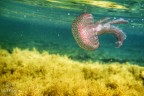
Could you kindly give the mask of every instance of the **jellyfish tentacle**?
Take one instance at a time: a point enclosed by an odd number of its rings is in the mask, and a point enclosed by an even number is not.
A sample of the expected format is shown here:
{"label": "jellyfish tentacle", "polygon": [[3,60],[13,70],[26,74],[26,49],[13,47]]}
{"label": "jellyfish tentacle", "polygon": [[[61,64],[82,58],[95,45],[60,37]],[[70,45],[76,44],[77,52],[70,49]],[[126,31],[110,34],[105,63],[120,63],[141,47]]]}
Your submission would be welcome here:
{"label": "jellyfish tentacle", "polygon": [[124,24],[128,23],[128,21],[121,18],[120,19],[114,20],[108,22],[106,23],[113,24]]}
{"label": "jellyfish tentacle", "polygon": [[112,33],[113,34],[116,36],[117,40],[118,41],[114,43],[118,45],[117,48],[121,47],[123,43],[123,42],[126,38],[126,36],[124,32],[120,29],[118,27],[112,26],[112,28],[110,30]]}
{"label": "jellyfish tentacle", "polygon": [[105,17],[105,18],[98,20],[100,21],[95,22],[95,25],[101,24],[109,20],[110,18],[109,17]]}
{"label": "jellyfish tentacle", "polygon": [[101,19],[98,21],[96,22],[99,23],[103,23],[109,20],[111,18],[107,17],[104,17],[106,18]]}
{"label": "jellyfish tentacle", "polygon": [[114,26],[110,26],[108,29],[108,26],[106,30],[105,28],[100,31],[97,32],[98,35],[109,33],[114,35],[117,39],[117,42],[114,43],[118,44],[117,48],[121,47],[123,43],[123,42],[126,38],[126,36],[124,32],[120,29],[119,28]]}

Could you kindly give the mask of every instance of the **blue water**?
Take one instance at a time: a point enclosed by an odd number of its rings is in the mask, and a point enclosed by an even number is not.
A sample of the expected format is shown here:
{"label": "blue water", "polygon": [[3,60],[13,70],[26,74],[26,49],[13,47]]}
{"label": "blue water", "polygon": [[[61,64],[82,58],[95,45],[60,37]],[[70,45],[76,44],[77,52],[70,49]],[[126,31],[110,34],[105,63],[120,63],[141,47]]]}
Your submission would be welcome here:
{"label": "blue water", "polygon": [[[75,17],[79,15],[84,12],[81,10],[74,10],[70,9],[60,8],[45,6],[41,6],[23,3],[24,2],[19,2],[8,0],[1,0],[0,3],[0,47],[6,49],[10,52],[12,52],[12,49],[16,47],[23,49],[28,49],[33,50],[31,49],[35,48],[40,51],[46,50],[47,51],[51,54],[55,54],[66,55],[70,58],[74,60],[83,61],[81,62],[92,60],[90,61],[96,62],[94,61],[99,61],[103,63],[112,62],[118,62],[122,63],[129,62],[132,64],[136,64],[144,66],[144,20],[143,15],[141,10],[138,12],[129,12],[128,14],[128,11],[117,14],[114,13],[118,11],[114,11],[107,9],[101,9],[103,8],[96,9],[97,7],[96,6],[95,10],[100,10],[97,12],[93,11],[94,6],[90,7],[88,11],[90,11],[94,16],[95,20],[97,20],[104,17],[119,18],[123,18],[129,21],[129,24],[123,25],[116,25],[119,27],[126,33],[127,37],[127,38],[124,42],[123,46],[120,48],[115,48],[116,46],[115,44],[116,40],[113,35],[107,34],[103,35],[99,37],[99,39],[101,46],[100,48],[94,51],[87,51],[80,48],[79,47],[76,43],[72,35],[71,30],[71,25]],[[113,1],[115,0],[110,0]]]}

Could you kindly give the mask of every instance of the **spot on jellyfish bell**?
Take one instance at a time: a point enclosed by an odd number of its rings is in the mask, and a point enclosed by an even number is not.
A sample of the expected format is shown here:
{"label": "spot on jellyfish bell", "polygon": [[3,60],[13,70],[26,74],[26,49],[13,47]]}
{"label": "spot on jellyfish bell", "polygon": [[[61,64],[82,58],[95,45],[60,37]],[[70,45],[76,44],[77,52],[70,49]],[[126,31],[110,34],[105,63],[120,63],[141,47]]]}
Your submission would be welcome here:
{"label": "spot on jellyfish bell", "polygon": [[124,24],[128,23],[128,21],[121,18],[119,19],[113,20],[109,20],[111,19],[107,17],[103,19],[101,19],[96,22],[94,22],[93,15],[89,13],[84,13],[82,14],[75,18],[75,19],[72,24],[72,33],[75,40],[80,47],[86,50],[95,50],[100,46],[98,36],[103,34],[108,33],[113,34],[117,39],[117,40],[116,44],[118,45],[117,48],[121,47],[123,43],[123,42],[126,38],[126,36],[124,32],[120,29],[113,25],[114,24]]}

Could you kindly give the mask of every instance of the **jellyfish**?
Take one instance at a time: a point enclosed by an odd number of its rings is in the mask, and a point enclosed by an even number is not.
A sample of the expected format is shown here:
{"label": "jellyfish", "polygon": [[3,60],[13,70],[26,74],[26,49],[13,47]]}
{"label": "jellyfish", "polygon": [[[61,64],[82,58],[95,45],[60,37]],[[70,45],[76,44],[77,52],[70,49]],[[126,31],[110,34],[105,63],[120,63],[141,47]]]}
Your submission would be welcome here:
{"label": "jellyfish", "polygon": [[128,23],[128,21],[121,18],[119,19],[113,20],[109,20],[111,19],[107,17],[96,22],[94,22],[93,15],[89,13],[84,13],[82,14],[75,19],[72,24],[72,33],[75,40],[80,47],[86,50],[95,50],[100,47],[98,36],[104,34],[108,33],[112,34],[116,37],[117,41],[118,42],[114,42],[118,45],[117,48],[118,48],[122,46],[123,42],[126,38],[126,36],[124,32],[122,30],[112,24],[124,24]]}

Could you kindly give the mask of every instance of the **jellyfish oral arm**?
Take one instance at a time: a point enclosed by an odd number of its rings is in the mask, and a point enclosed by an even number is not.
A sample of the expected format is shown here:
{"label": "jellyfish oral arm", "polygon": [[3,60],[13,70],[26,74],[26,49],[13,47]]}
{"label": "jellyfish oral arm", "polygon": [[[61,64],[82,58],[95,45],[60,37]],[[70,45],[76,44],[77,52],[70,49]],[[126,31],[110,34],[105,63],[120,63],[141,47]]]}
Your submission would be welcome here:
{"label": "jellyfish oral arm", "polygon": [[[128,21],[121,18],[116,20],[108,21],[109,20],[108,16],[107,18],[102,19],[94,23],[93,28],[92,26],[94,33],[95,31],[95,35],[98,35],[96,36],[108,33],[113,34],[117,39],[116,45],[117,44],[118,44],[117,48],[121,47],[123,43],[123,42],[126,38],[126,36],[122,30],[117,27],[116,27],[111,24],[124,24],[128,23]],[[106,22],[107,21],[109,22]]]}
{"label": "jellyfish oral arm", "polygon": [[[96,25],[95,24],[92,28],[92,29],[95,33],[95,35],[96,35],[100,35],[101,33],[99,31],[101,31],[103,28],[104,27],[100,24]],[[100,33],[98,34],[98,33],[98,32]]]}
{"label": "jellyfish oral arm", "polygon": [[128,22],[128,21],[121,18],[120,19],[114,20],[107,22],[110,24],[127,24]]}
{"label": "jellyfish oral arm", "polygon": [[104,26],[100,29],[102,30],[96,31],[95,30],[95,34],[100,35],[108,33],[112,34],[116,37],[117,41],[116,44],[118,44],[117,48],[121,47],[123,43],[123,42],[126,38],[126,36],[124,32],[120,29],[114,26],[110,26],[106,27]]}

